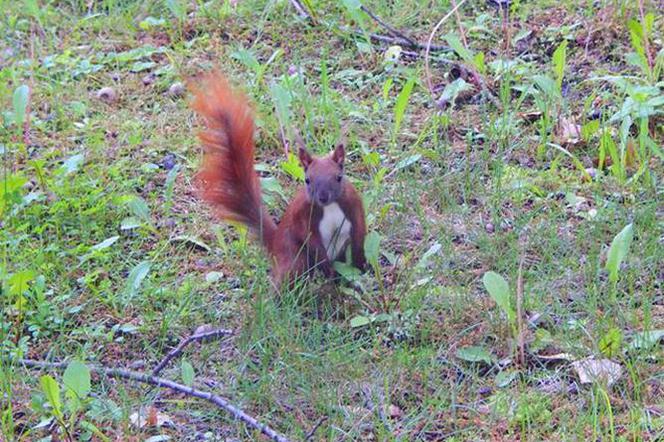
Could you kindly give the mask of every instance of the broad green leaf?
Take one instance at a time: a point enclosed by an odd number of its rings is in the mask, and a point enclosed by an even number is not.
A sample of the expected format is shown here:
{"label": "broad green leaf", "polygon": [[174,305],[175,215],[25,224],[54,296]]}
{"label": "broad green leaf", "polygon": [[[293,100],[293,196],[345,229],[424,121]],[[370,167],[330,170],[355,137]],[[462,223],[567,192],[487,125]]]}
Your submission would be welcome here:
{"label": "broad green leaf", "polygon": [[164,184],[165,190],[165,198],[168,203],[169,208],[172,201],[173,192],[174,186],[178,173],[180,169],[180,165],[176,164],[168,173]]}
{"label": "broad green leaf", "polygon": [[91,246],[90,250],[93,251],[98,251],[103,250],[110,247],[112,245],[121,237],[117,236],[114,236],[109,238],[108,238],[101,242],[92,246]]}
{"label": "broad green leaf", "polygon": [[353,266],[344,262],[339,261],[335,261],[333,264],[334,269],[347,281],[356,281],[362,274],[360,270]]}
{"label": "broad green leaf", "polygon": [[131,271],[128,276],[125,291],[128,297],[131,298],[137,294],[140,287],[143,281],[150,271],[151,265],[151,261],[143,261],[136,265]]}
{"label": "broad green leaf", "polygon": [[11,275],[8,282],[9,284],[9,293],[12,295],[17,296],[22,294],[28,290],[30,282],[34,280],[36,273],[32,270],[25,270],[18,272]]}
{"label": "broad green leaf", "polygon": [[629,346],[630,349],[648,349],[656,345],[660,340],[664,339],[664,329],[657,329],[638,333],[634,335],[632,341]]}
{"label": "broad green leaf", "polygon": [[439,101],[449,103],[451,107],[454,107],[455,102],[459,94],[470,89],[474,88],[462,78],[458,78],[445,86]]}
{"label": "broad green leaf", "polygon": [[199,238],[195,236],[191,235],[180,235],[170,239],[170,242],[179,242],[191,245],[198,248],[209,252],[212,249],[204,241]]}
{"label": "broad green leaf", "polygon": [[465,48],[463,44],[459,38],[456,34],[446,34],[445,38],[447,42],[450,46],[459,56],[463,60],[470,65],[474,65],[475,60],[474,60],[473,55],[469,50]]}
{"label": "broad green leaf", "polygon": [[372,266],[376,267],[378,266],[379,252],[381,237],[376,231],[372,231],[365,237],[364,246],[365,252],[365,256],[367,260]]}
{"label": "broad green leaf", "polygon": [[560,90],[557,86],[556,82],[548,76],[544,75],[536,75],[532,77],[535,84],[546,96],[550,98],[555,99],[559,97]]}
{"label": "broad green leaf", "polygon": [[282,170],[295,179],[302,182],[305,178],[304,170],[301,165],[297,156],[293,152],[289,152],[287,160],[282,162],[281,165]]}
{"label": "broad green leaf", "polygon": [[350,324],[351,328],[356,328],[365,326],[371,323],[372,322],[370,318],[366,316],[355,316],[350,320]]}
{"label": "broad green leaf", "polygon": [[564,72],[566,61],[566,51],[568,43],[565,39],[557,48],[554,52],[552,58],[553,64],[554,74],[556,78],[556,82],[559,92],[561,91]]}
{"label": "broad green leaf", "polygon": [[133,63],[131,67],[130,68],[130,72],[136,73],[145,71],[152,68],[157,65],[155,64],[157,63],[150,61],[138,61],[134,63]]}
{"label": "broad green leaf", "polygon": [[63,162],[62,168],[64,171],[65,175],[71,174],[79,170],[81,163],[82,165],[85,158],[84,154],[77,154],[70,157]]}
{"label": "broad green leaf", "polygon": [[127,206],[132,214],[136,217],[147,223],[150,223],[151,219],[150,211],[149,207],[144,199],[138,196],[131,196],[127,202]]}
{"label": "broad green leaf", "polygon": [[394,111],[394,134],[398,133],[400,128],[411,93],[415,82],[415,78],[411,77],[406,83],[403,88],[400,92],[397,97],[395,106]]}
{"label": "broad green leaf", "polygon": [[620,350],[622,342],[622,332],[617,328],[611,328],[600,340],[599,345],[599,349],[606,357],[611,358],[618,354]]}
{"label": "broad green leaf", "polygon": [[90,391],[91,387],[91,382],[90,369],[83,363],[79,361],[73,361],[68,364],[63,376],[63,384],[78,398],[82,399],[86,397]]}
{"label": "broad green leaf", "polygon": [[59,418],[62,416],[62,405],[60,397],[60,390],[59,386],[54,378],[49,375],[45,375],[40,378],[40,382],[42,390],[53,410],[54,415]]}
{"label": "broad green leaf", "polygon": [[508,387],[517,377],[519,373],[518,371],[502,371],[496,375],[495,380],[495,385],[500,388]]}
{"label": "broad green leaf", "polygon": [[473,58],[473,63],[478,72],[482,74],[485,74],[486,70],[485,59],[485,54],[482,52],[478,52]]}
{"label": "broad green leaf", "polygon": [[[80,420],[80,427],[96,435],[101,441],[106,442],[111,442],[111,439],[104,434],[100,429],[90,422],[85,420]],[[145,441],[148,442],[149,439]],[[169,439],[164,439],[167,440]]]}
{"label": "broad green leaf", "polygon": [[502,276],[494,272],[490,271],[483,275],[483,283],[486,289],[492,298],[507,316],[509,321],[513,322],[515,318],[515,313],[511,305],[509,288],[508,284]]}
{"label": "broad green leaf", "polygon": [[13,103],[14,121],[16,125],[20,127],[25,122],[29,96],[30,91],[28,85],[22,85],[15,89],[13,96]]}
{"label": "broad green leaf", "polygon": [[408,167],[420,160],[423,156],[420,154],[415,154],[407,157],[399,161],[393,168],[391,173],[393,173],[397,171]]}
{"label": "broad green leaf", "polygon": [[490,365],[493,361],[493,357],[484,347],[478,346],[468,346],[460,348],[456,351],[456,356],[460,359],[470,362],[484,362]]}
{"label": "broad green leaf", "polygon": [[257,58],[253,54],[253,53],[246,49],[239,49],[232,53],[231,57],[239,61],[247,67],[253,70],[256,75],[260,74],[261,69],[261,65]]}
{"label": "broad green leaf", "polygon": [[612,282],[616,282],[618,279],[618,273],[622,262],[626,256],[633,238],[633,225],[630,223],[615,236],[610,246],[607,257],[606,268],[609,272],[609,277]]}
{"label": "broad green leaf", "polygon": [[184,384],[188,386],[192,386],[194,381],[195,372],[193,367],[187,360],[183,360],[181,364],[181,373],[182,379]]}
{"label": "broad green leaf", "polygon": [[141,221],[134,217],[126,217],[121,221],[120,228],[122,230],[129,230],[137,228],[141,226]]}

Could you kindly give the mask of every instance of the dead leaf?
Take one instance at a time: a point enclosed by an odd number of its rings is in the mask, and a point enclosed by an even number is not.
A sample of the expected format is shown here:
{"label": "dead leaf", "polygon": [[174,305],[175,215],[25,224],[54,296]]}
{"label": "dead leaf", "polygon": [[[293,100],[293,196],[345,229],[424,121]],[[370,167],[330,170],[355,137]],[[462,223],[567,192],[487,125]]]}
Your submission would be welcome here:
{"label": "dead leaf", "polygon": [[586,384],[597,382],[605,383],[609,386],[616,382],[622,376],[622,368],[619,364],[607,359],[602,359],[598,360],[593,358],[587,358],[572,363],[581,383]]}
{"label": "dead leaf", "polygon": [[555,129],[555,133],[558,143],[562,146],[568,146],[578,144],[581,140],[581,126],[575,123],[573,119],[569,118],[561,117]]}
{"label": "dead leaf", "polygon": [[391,403],[388,407],[388,414],[391,418],[395,419],[399,418],[403,416],[403,411],[397,406]]}
{"label": "dead leaf", "polygon": [[574,360],[574,356],[568,353],[557,353],[559,354],[549,355],[537,355],[538,358],[544,360],[561,360],[572,361]]}
{"label": "dead leaf", "polygon": [[174,426],[174,423],[171,417],[164,413],[159,412],[155,407],[151,407],[147,408],[142,408],[138,411],[131,414],[129,418],[132,425],[138,428],[151,427]]}
{"label": "dead leaf", "polygon": [[518,114],[520,118],[530,123],[534,122],[540,119],[542,115],[542,111],[530,111],[528,112],[523,112]]}

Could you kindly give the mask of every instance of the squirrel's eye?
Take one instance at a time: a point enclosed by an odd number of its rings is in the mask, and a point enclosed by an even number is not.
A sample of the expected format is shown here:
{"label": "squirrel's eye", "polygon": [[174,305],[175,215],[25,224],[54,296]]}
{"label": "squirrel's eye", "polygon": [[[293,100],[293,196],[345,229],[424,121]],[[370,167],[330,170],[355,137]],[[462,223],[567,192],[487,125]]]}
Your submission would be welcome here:
{"label": "squirrel's eye", "polygon": [[337,178],[337,182],[341,182],[342,178],[342,175],[338,175]]}
{"label": "squirrel's eye", "polygon": [[310,184],[310,180],[307,176],[307,178],[305,178],[305,182],[307,185]]}

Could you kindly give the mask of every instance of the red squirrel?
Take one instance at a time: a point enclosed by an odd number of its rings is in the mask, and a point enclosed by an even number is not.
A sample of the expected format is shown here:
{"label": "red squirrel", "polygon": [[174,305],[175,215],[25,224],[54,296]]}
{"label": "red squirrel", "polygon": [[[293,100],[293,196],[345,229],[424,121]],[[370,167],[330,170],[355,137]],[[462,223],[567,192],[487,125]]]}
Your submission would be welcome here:
{"label": "red squirrel", "polygon": [[365,265],[364,240],[366,233],[365,215],[361,198],[357,191],[344,175],[345,148],[342,142],[327,156],[320,157],[312,156],[298,137],[298,155],[305,172],[305,186],[300,187],[288,206],[280,222],[276,224],[263,205],[260,182],[254,167],[254,123],[252,111],[246,96],[233,90],[227,80],[220,73],[214,72],[204,76],[199,83],[192,86],[194,97],[192,108],[204,118],[206,128],[199,134],[204,150],[202,165],[195,179],[200,196],[211,205],[221,220],[242,223],[259,239],[272,260],[272,279],[278,289],[285,282],[293,282],[295,278],[319,268],[326,277],[334,277],[333,261],[343,257],[346,250],[350,246],[353,264],[361,270]]}

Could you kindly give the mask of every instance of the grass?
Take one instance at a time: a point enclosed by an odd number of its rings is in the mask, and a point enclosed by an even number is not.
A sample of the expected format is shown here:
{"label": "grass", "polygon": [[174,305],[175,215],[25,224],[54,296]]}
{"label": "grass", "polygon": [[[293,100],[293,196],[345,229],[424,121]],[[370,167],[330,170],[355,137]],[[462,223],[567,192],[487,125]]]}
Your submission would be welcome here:
{"label": "grass", "polygon": [[[3,2],[0,90],[3,98],[1,210],[2,298],[0,375],[2,440],[256,440],[258,434],[200,401],[157,389],[92,376],[91,390],[71,388],[77,373],[49,373],[61,390],[64,417],[55,419],[53,386],[15,362],[17,358],[81,361],[150,371],[177,342],[204,324],[234,329],[234,337],[193,346],[163,371],[164,376],[218,393],[297,441],[321,422],[312,440],[662,440],[663,354],[659,340],[642,339],[640,333],[664,329],[662,172],[662,33],[664,18],[654,2],[644,1],[644,15],[634,2],[512,2],[508,57],[503,50],[506,33],[500,15],[482,2],[469,2],[459,10],[469,47],[462,50],[455,19],[445,22],[436,40],[453,42],[454,50],[431,55],[433,83],[451,102],[434,104],[424,80],[424,59],[368,44],[364,32],[384,32],[351,2],[315,2],[317,25],[306,24],[286,1],[198,2]],[[359,276],[341,268],[349,280],[336,286],[317,280],[276,298],[268,282],[269,262],[242,230],[219,224],[193,194],[190,181],[199,164],[198,123],[173,85],[214,66],[221,66],[256,104],[258,159],[270,211],[280,215],[297,183],[297,168],[284,155],[283,142],[296,126],[315,153],[327,152],[345,127],[348,135],[348,174],[365,198],[368,226],[379,245],[372,272]],[[444,0],[429,6],[413,0],[364,2],[373,12],[421,42],[451,5]],[[570,362],[588,357],[609,358],[623,367],[616,384],[581,384]],[[518,267],[523,260],[526,364],[518,366],[514,325],[503,312],[515,308]],[[451,63],[480,72],[499,105],[481,95],[468,75],[448,88]],[[630,223],[634,238],[611,273],[606,263],[612,240]],[[509,282],[498,306],[481,281],[490,270]],[[141,410],[166,415],[173,424],[136,426],[130,417]],[[102,87],[114,88],[118,100],[107,103],[96,95]],[[356,24],[364,29],[356,36],[338,28]]]}

